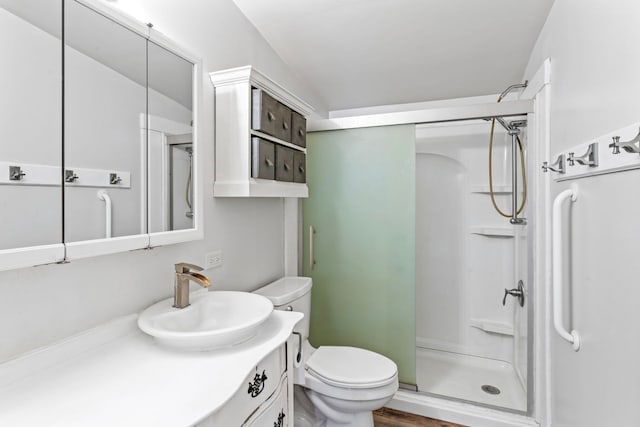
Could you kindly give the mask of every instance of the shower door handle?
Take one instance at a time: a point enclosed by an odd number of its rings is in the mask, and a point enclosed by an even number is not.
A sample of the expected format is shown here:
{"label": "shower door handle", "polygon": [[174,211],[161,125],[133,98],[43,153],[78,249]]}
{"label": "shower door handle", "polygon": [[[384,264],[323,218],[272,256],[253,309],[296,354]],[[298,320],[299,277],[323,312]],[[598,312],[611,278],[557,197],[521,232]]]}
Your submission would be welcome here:
{"label": "shower door handle", "polygon": [[553,317],[554,327],[557,333],[564,339],[572,344],[572,348],[577,352],[580,348],[580,338],[578,332],[574,330],[570,332],[566,330],[563,324],[563,284],[564,272],[563,247],[562,243],[563,235],[562,212],[562,206],[563,202],[569,199],[573,202],[577,199],[577,186],[574,184],[571,189],[565,190],[559,194],[553,202],[552,215],[552,258],[553,256],[552,269]]}
{"label": "shower door handle", "polygon": [[507,297],[510,295],[517,298],[519,303],[520,307],[523,307],[525,302],[525,294],[523,282],[521,279],[518,283],[517,287],[509,290],[505,288],[504,290],[504,294],[502,302],[502,305],[505,306]]}
{"label": "shower door handle", "polygon": [[309,268],[311,272],[313,270],[316,263],[315,261],[314,248],[314,236],[316,232],[313,226],[311,224],[309,227]]}

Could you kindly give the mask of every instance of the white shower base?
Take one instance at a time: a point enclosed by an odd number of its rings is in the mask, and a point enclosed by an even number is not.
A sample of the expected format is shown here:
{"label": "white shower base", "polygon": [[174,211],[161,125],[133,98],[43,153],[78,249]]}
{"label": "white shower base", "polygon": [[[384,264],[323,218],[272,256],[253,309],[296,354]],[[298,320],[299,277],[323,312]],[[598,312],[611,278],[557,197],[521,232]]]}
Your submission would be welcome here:
{"label": "white shower base", "polygon": [[[506,362],[484,358],[422,348],[417,348],[416,357],[416,376],[418,391],[453,398],[520,411],[526,411],[526,394],[520,382],[512,365]],[[496,395],[488,394],[481,389],[481,385],[491,385],[500,389],[501,393]]]}

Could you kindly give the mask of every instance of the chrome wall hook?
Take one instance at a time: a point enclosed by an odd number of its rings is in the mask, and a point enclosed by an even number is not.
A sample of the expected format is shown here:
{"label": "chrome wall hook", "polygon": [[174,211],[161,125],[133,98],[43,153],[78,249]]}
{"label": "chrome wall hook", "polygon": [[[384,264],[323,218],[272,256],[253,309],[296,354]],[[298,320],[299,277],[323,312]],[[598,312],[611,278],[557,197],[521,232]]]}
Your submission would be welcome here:
{"label": "chrome wall hook", "polygon": [[620,148],[624,149],[628,153],[633,153],[640,154],[640,130],[637,136],[629,141],[624,142],[620,142],[620,136],[616,136],[612,137],[613,141],[609,146],[609,148],[612,148],[612,154],[620,154]]}
{"label": "chrome wall hook", "polygon": [[122,178],[120,177],[115,173],[110,173],[109,176],[109,181],[111,185],[116,185],[122,182]]}
{"label": "chrome wall hook", "polygon": [[547,161],[543,162],[542,167],[543,172],[547,172],[550,170],[557,173],[562,174],[566,173],[566,158],[564,154],[560,154],[554,163],[550,164]]}
{"label": "chrome wall hook", "polygon": [[9,166],[9,179],[12,181],[21,181],[26,174],[21,168],[20,166]]}
{"label": "chrome wall hook", "polygon": [[75,174],[73,170],[65,170],[65,177],[64,179],[66,183],[73,183],[80,178]]}
{"label": "chrome wall hook", "polygon": [[590,144],[586,153],[582,156],[576,157],[574,152],[568,153],[567,161],[570,166],[574,166],[576,162],[581,165],[586,165],[592,167],[596,167],[599,165],[598,152],[598,144],[599,143],[595,142]]}

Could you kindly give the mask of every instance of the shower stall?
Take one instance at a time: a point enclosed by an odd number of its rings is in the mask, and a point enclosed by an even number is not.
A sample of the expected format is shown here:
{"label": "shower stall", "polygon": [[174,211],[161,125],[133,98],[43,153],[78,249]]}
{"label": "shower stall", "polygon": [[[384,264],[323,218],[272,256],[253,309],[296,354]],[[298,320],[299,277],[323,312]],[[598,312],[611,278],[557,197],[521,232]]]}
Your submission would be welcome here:
{"label": "shower stall", "polygon": [[[389,407],[465,424],[530,426],[534,408],[533,329],[534,297],[532,229],[536,224],[534,199],[538,179],[529,179],[538,148],[531,149],[531,131],[538,132],[532,101],[512,101],[500,103],[332,119],[310,124],[307,142],[307,177],[310,196],[302,202],[303,233],[301,271],[314,279],[310,341],[314,345],[350,345],[369,349],[390,357],[398,365],[401,388]],[[487,424],[487,417],[503,420]]]}
{"label": "shower stall", "polygon": [[[496,126],[492,154],[492,181],[490,186],[488,147],[491,123],[482,119],[449,123],[416,125],[415,189],[416,193],[416,385],[420,392],[518,411],[527,411],[527,323],[528,281],[526,268],[527,242],[526,208],[523,173],[517,149],[514,163],[512,136],[501,126]],[[526,146],[526,123],[518,118],[510,118],[503,121],[507,128],[519,124],[521,145]],[[515,222],[511,216],[514,199],[520,212]],[[492,197],[499,210],[508,217],[499,215],[492,202]],[[515,198],[512,190],[514,180],[516,184]]]}

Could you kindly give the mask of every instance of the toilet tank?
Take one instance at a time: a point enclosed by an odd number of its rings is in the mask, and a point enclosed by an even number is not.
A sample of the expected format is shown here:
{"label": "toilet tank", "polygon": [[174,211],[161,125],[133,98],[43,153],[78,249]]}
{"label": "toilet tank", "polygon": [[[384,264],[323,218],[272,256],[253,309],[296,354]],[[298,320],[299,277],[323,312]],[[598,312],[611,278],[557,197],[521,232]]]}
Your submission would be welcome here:
{"label": "toilet tank", "polygon": [[308,277],[283,277],[254,291],[254,293],[267,297],[271,300],[276,310],[293,311],[304,313],[304,317],[293,330],[299,332],[304,340],[308,339],[309,331],[309,323],[311,307],[311,297],[312,279]]}

